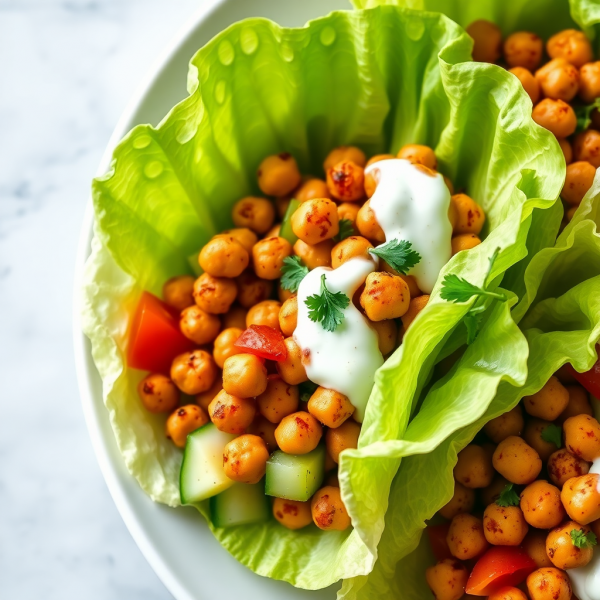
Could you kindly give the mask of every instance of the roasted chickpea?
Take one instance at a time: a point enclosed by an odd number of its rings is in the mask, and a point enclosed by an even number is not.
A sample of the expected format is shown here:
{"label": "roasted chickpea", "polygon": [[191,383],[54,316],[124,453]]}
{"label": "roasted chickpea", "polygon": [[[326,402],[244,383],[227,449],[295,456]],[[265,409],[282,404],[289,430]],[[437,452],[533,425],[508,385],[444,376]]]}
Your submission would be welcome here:
{"label": "roasted chickpea", "polygon": [[529,528],[520,508],[516,506],[511,506],[503,507],[493,502],[485,508],[483,519],[483,530],[487,541],[493,545],[514,546],[520,545],[527,533]]}
{"label": "roasted chickpea", "polygon": [[427,146],[418,144],[409,144],[402,147],[397,154],[397,158],[404,159],[414,164],[418,164],[423,165],[433,170],[437,170],[437,159],[433,149]]}
{"label": "roasted chickpea", "polygon": [[555,443],[546,441],[542,436],[543,433],[551,423],[540,419],[529,419],[525,428],[523,435],[523,437],[528,444],[538,453],[543,462],[547,461],[551,454],[558,449]]}
{"label": "roasted chickpea", "polygon": [[259,482],[265,474],[267,461],[270,457],[265,442],[258,436],[250,434],[244,434],[234,439],[225,445],[223,452],[223,466],[225,474],[228,478],[238,482],[249,484],[254,484]]}
{"label": "roasted chickpea", "polygon": [[343,161],[349,161],[355,163],[355,164],[364,168],[366,163],[366,156],[362,150],[354,146],[340,146],[331,151],[326,158],[323,165],[324,172],[327,173],[330,168]]}
{"label": "roasted chickpea", "polygon": [[495,474],[491,484],[480,490],[480,502],[485,506],[493,503],[498,499],[505,488],[510,483],[505,478],[498,474]]}
{"label": "roasted chickpea", "polygon": [[568,418],[563,424],[565,447],[574,455],[587,461],[593,461],[600,457],[600,423],[592,416],[585,414],[581,414],[576,416]]}
{"label": "roasted chickpea", "polygon": [[326,173],[327,175],[327,185],[331,196],[341,201],[356,201],[365,197],[365,185],[364,168],[350,161],[342,161],[329,168]]}
{"label": "roasted chickpea", "polygon": [[593,556],[593,549],[591,545],[581,548],[574,545],[571,535],[572,531],[579,531],[585,534],[590,532],[589,528],[580,525],[572,520],[552,529],[549,533],[546,542],[546,551],[549,558],[556,567],[563,570],[582,567],[588,564]]}
{"label": "roasted chickpea", "polygon": [[232,210],[232,218],[235,225],[239,228],[247,228],[259,234],[264,234],[272,227],[275,217],[275,208],[272,202],[264,198],[254,197],[246,197],[236,203]]}
{"label": "roasted chickpea", "polygon": [[311,505],[310,501],[303,502],[283,499],[281,498],[274,498],[273,507],[273,515],[280,524],[291,530],[296,530],[307,526],[313,522],[312,518]]}
{"label": "roasted chickpea", "polygon": [[558,488],[544,480],[537,480],[528,485],[522,492],[520,498],[520,507],[527,522],[534,527],[542,529],[549,529],[557,526],[565,517],[565,512],[561,502],[560,491]]}
{"label": "roasted chickpea", "polygon": [[281,228],[281,224],[277,224],[267,231],[263,237],[266,239],[268,238],[277,237],[279,236]]}
{"label": "roasted chickpea", "polygon": [[560,414],[567,407],[569,399],[568,393],[566,389],[555,376],[552,376],[544,386],[536,393],[523,399],[523,404],[526,412],[532,416],[551,421],[557,418]]}
{"label": "roasted chickpea", "polygon": [[339,221],[336,204],[332,200],[325,198],[309,200],[301,204],[299,208],[293,214],[291,220],[293,232],[299,238],[308,244],[315,245],[331,238],[338,234],[339,230]]}
{"label": "roasted chickpea", "polygon": [[527,596],[519,589],[515,587],[509,586],[505,586],[494,592],[488,596],[488,600],[527,600]]}
{"label": "roasted chickpea", "polygon": [[600,61],[595,62],[590,62],[580,67],[580,80],[579,95],[583,102],[590,104],[598,97],[600,97]]}
{"label": "roasted chickpea", "polygon": [[298,305],[296,296],[292,296],[285,301],[281,306],[278,317],[279,326],[284,336],[291,336],[295,330],[297,325],[297,321]]}
{"label": "roasted chickpea", "polygon": [[[230,308],[230,310],[222,317],[223,327],[225,329],[235,327],[243,330],[246,327],[245,324],[247,309],[241,306],[235,305]],[[266,284],[271,285],[270,282],[265,282]],[[238,290],[239,288],[239,279],[238,281]]]}
{"label": "roasted chickpea", "polygon": [[197,305],[193,305],[183,310],[180,319],[180,331],[187,337],[199,345],[207,344],[213,341],[218,334],[221,327],[221,323],[218,316],[205,311]]}
{"label": "roasted chickpea", "polygon": [[546,551],[546,542],[547,532],[541,530],[531,529],[523,541],[522,546],[529,556],[535,563],[537,568],[548,567],[553,567],[552,563],[548,557]]}
{"label": "roasted chickpea", "polygon": [[401,317],[403,325],[404,331],[408,330],[409,327],[418,315],[426,306],[429,300],[430,296],[428,295],[422,295],[411,299],[407,312]]}
{"label": "roasted chickpea", "polygon": [[474,490],[466,487],[455,481],[454,486],[454,492],[452,497],[446,505],[439,510],[439,514],[443,517],[450,520],[454,518],[458,514],[471,512],[475,503],[475,494]]}
{"label": "roasted chickpea", "polygon": [[282,274],[281,270],[282,268],[284,259],[292,254],[292,246],[285,238],[279,237],[271,237],[259,241],[253,248],[252,254],[254,269],[257,276],[263,279],[272,280],[280,278]]}
{"label": "roasted chickpea", "polygon": [[349,202],[344,202],[337,205],[338,217],[340,221],[345,219],[352,222],[355,234],[359,233],[356,225],[356,221],[357,217],[360,207],[357,203]]}
{"label": "roasted chickpea", "polygon": [[249,327],[252,325],[262,325],[270,327],[276,330],[279,330],[279,314],[282,304],[276,300],[265,300],[250,308],[246,317],[246,326]]}
{"label": "roasted chickpea", "polygon": [[301,182],[301,176],[296,161],[292,155],[286,152],[283,152],[276,155],[269,156],[261,162],[257,171],[258,184],[262,192],[271,196],[283,196],[289,193],[297,187]]}
{"label": "roasted chickpea", "polygon": [[182,275],[171,278],[164,283],[162,290],[162,296],[165,303],[174,308],[180,312],[194,303],[193,293],[194,281],[194,277],[187,275]]}
{"label": "roasted chickpea", "polygon": [[509,70],[509,72],[515,75],[521,83],[525,91],[529,96],[534,105],[538,102],[540,95],[540,87],[538,81],[530,71],[523,67],[515,67]]}
{"label": "roasted chickpea", "polygon": [[489,421],[484,427],[485,432],[494,443],[498,443],[510,436],[517,436],[521,434],[524,426],[524,420],[522,410],[520,405],[516,405],[513,409]]}
{"label": "roasted chickpea", "polygon": [[363,237],[375,243],[380,244],[385,242],[385,233],[378,223],[374,212],[370,206],[370,201],[366,201],[362,206],[358,212],[356,220],[356,226]]}
{"label": "roasted chickpea", "polygon": [[259,436],[265,443],[270,453],[273,452],[278,448],[275,436],[276,423],[275,425],[261,415],[257,415],[246,431],[249,433]]}
{"label": "roasted chickpea", "polygon": [[278,424],[284,417],[297,411],[299,403],[299,394],[298,387],[288,384],[276,375],[269,376],[266,390],[256,398],[258,409],[260,413],[271,422]]}
{"label": "roasted chickpea", "polygon": [[325,486],[315,493],[311,501],[311,509],[313,521],[317,527],[323,530],[335,530],[342,531],[350,527],[351,521],[341,497],[341,493],[339,487],[331,486]]}
{"label": "roasted chickpea", "polygon": [[243,398],[248,398],[255,397],[263,393],[267,386],[267,370],[262,360],[258,357],[252,354],[241,353],[229,357],[225,360],[223,368],[223,387],[229,394]]}
{"label": "roasted chickpea", "polygon": [[359,236],[351,236],[336,244],[331,251],[331,265],[334,269],[337,268],[352,258],[359,257],[370,259],[372,258],[368,250],[374,247],[365,237]]}
{"label": "roasted chickpea", "polygon": [[208,422],[208,417],[203,409],[196,405],[187,405],[176,409],[169,417],[166,422],[166,437],[171,439],[177,447],[181,447],[185,446],[188,435]]}
{"label": "roasted chickpea", "polygon": [[195,399],[197,404],[204,410],[208,413],[208,408],[210,404],[215,397],[222,389],[222,379],[219,373],[215,379],[214,383],[209,389],[205,391],[195,395]]}
{"label": "roasted chickpea", "polygon": [[539,84],[542,93],[548,98],[559,99],[569,102],[575,97],[579,88],[579,73],[577,68],[562,58],[556,58],[547,63],[535,72],[535,77]]}
{"label": "roasted chickpea", "polygon": [[319,386],[312,395],[308,403],[308,412],[324,425],[331,428],[336,428],[343,424],[354,412],[354,407],[347,396],[331,389],[327,389]]}
{"label": "roasted chickpea", "polygon": [[547,467],[549,477],[552,482],[561,489],[567,480],[587,474],[590,468],[587,462],[575,456],[565,449],[562,449],[555,452],[548,458]]}
{"label": "roasted chickpea", "polygon": [[566,511],[570,518],[579,523],[585,525],[600,518],[600,504],[599,475],[594,473],[588,473],[588,474],[572,478],[566,481],[561,492],[561,499]]}
{"label": "roasted chickpea", "polygon": [[392,154],[377,154],[370,158],[367,162],[365,166],[365,168],[377,162],[384,160],[394,159],[396,157]]}
{"label": "roasted chickpea", "polygon": [[577,124],[577,119],[573,108],[568,104],[562,100],[556,100],[549,98],[545,98],[538,103],[534,108],[532,114],[533,120],[541,126],[547,129],[558,138],[565,138],[571,135],[575,131]]}
{"label": "roasted chickpea", "polygon": [[386,272],[376,272],[368,275],[365,281],[365,287],[360,297],[360,303],[364,310],[368,318],[372,321],[378,321],[397,318],[403,316],[408,310],[410,302],[410,295],[408,286],[403,279],[399,277]]}
{"label": "roasted chickpea", "polygon": [[552,59],[559,58],[564,59],[576,67],[581,67],[593,59],[593,54],[590,42],[587,37],[583,32],[573,29],[566,29],[554,35],[548,40],[546,48],[548,54]]}
{"label": "roasted chickpea", "polygon": [[473,39],[474,43],[472,55],[474,61],[493,63],[497,62],[501,55],[502,39],[502,33],[498,26],[491,22],[483,19],[480,19],[473,22],[466,27],[466,31]]}
{"label": "roasted chickpea", "polygon": [[280,280],[277,287],[277,293],[279,301],[283,304],[285,301],[296,295],[296,293],[289,290],[283,288]]}
{"label": "roasted chickpea", "polygon": [[171,379],[180,390],[186,394],[193,395],[209,390],[212,386],[218,374],[218,369],[211,355],[207,352],[203,350],[195,350],[178,355],[173,361],[170,372]]}
{"label": "roasted chickpea", "polygon": [[479,234],[484,224],[485,218],[483,211],[479,205],[467,195],[462,193],[451,196],[451,202],[455,209],[456,213],[456,224],[454,228],[454,233],[461,234],[470,233],[475,234]]}
{"label": "roasted chickpea", "polygon": [[600,132],[592,129],[588,129],[575,137],[573,145],[574,161],[586,161],[596,168],[600,167]]}
{"label": "roasted chickpea", "polygon": [[237,287],[234,281],[228,278],[214,277],[208,273],[204,273],[194,282],[193,289],[193,297],[196,303],[203,311],[213,314],[222,314],[227,312],[236,298],[237,294]]}
{"label": "roasted chickpea", "polygon": [[559,145],[563,153],[565,160],[566,165],[568,165],[572,162],[573,158],[573,152],[572,147],[570,143],[567,139],[558,139]]}
{"label": "roasted chickpea", "polygon": [[324,180],[317,178],[309,178],[302,183],[298,189],[294,192],[293,197],[300,202],[305,202],[305,201],[317,198],[329,198],[330,196],[327,184]]}
{"label": "roasted chickpea", "polygon": [[[272,282],[262,279],[250,271],[244,271],[236,280],[238,292],[237,301],[242,307],[247,309],[269,298],[272,292],[273,286]],[[246,322],[247,310],[244,313],[244,321],[242,328],[246,328]]]}
{"label": "roasted chickpea", "polygon": [[495,469],[509,481],[516,484],[527,484],[535,480],[542,468],[542,463],[538,453],[525,442],[522,438],[514,436],[510,436],[498,444],[493,456],[493,465]]}
{"label": "roasted chickpea", "polygon": [[147,410],[152,413],[171,412],[177,407],[179,403],[180,393],[176,386],[170,378],[162,374],[156,373],[151,373],[139,382],[137,390],[142,403]]}
{"label": "roasted chickpea", "polygon": [[543,51],[543,43],[540,37],[531,32],[521,31],[512,34],[506,38],[503,48],[505,60],[510,67],[520,66],[532,70],[538,66],[541,60]]}
{"label": "roasted chickpea", "polygon": [[459,252],[471,249],[481,244],[481,239],[477,235],[473,234],[459,234],[461,235],[454,236],[451,240],[451,248],[453,256]]}
{"label": "roasted chickpea", "polygon": [[470,444],[458,453],[457,463],[454,468],[454,479],[468,488],[483,488],[488,486],[492,481],[494,474],[491,459],[488,452],[481,446],[474,444]]}
{"label": "roasted chickpea", "polygon": [[235,327],[222,330],[214,341],[213,356],[216,364],[222,369],[227,358],[241,352],[234,345],[238,338],[239,338],[243,331],[242,329]]}
{"label": "roasted chickpea", "polygon": [[488,546],[484,533],[482,520],[470,514],[463,513],[459,513],[452,518],[446,539],[449,549],[452,555],[463,560],[473,558],[481,554]]}
{"label": "roasted chickpea", "polygon": [[276,362],[276,368],[283,380],[290,384],[295,385],[299,384],[307,380],[306,370],[302,362],[302,352],[300,348],[292,337],[288,337],[284,341],[287,351],[287,356],[285,360]]}
{"label": "roasted chickpea", "polygon": [[231,278],[236,277],[242,273],[249,263],[249,254],[242,244],[232,236],[219,235],[212,238],[202,249],[199,255],[199,263],[201,268],[206,272],[215,277],[226,277]]}
{"label": "roasted chickpea", "polygon": [[383,356],[386,356],[392,352],[396,347],[396,342],[398,330],[395,320],[383,320],[381,321],[370,321],[370,325],[376,330],[378,337],[378,346],[380,351]]}
{"label": "roasted chickpea", "polygon": [[252,399],[237,397],[222,389],[210,403],[208,412],[211,420],[219,430],[227,433],[238,434],[242,434],[252,422],[256,413],[255,403]]}
{"label": "roasted chickpea", "polygon": [[344,450],[357,448],[358,441],[360,434],[360,425],[352,420],[347,420],[340,426],[334,429],[327,429],[325,436],[326,448],[333,461],[339,464],[340,455]]}
{"label": "roasted chickpea", "polygon": [[595,167],[586,161],[578,161],[567,165],[565,182],[561,194],[562,199],[572,206],[578,206],[587,192],[592,186],[596,172]]}
{"label": "roasted chickpea", "polygon": [[311,270],[320,266],[331,266],[331,255],[334,244],[333,240],[328,240],[312,245],[307,243],[300,239],[298,239],[293,246],[294,253],[301,258],[305,265]]}
{"label": "roasted chickpea", "polygon": [[291,454],[305,454],[315,449],[321,439],[322,433],[322,428],[318,421],[310,414],[303,411],[299,411],[286,416],[281,420],[275,431],[275,435],[279,448],[284,452]]}
{"label": "roasted chickpea", "polygon": [[256,233],[250,229],[246,227],[241,227],[239,228],[234,228],[227,230],[223,231],[221,235],[230,236],[237,240],[247,251],[250,254],[254,245],[258,240],[258,237]]}
{"label": "roasted chickpea", "polygon": [[569,394],[569,402],[566,409],[560,414],[557,420],[558,422],[563,423],[567,419],[574,416],[583,415],[593,416],[593,412],[591,404],[586,390],[579,385],[570,385],[565,387]]}
{"label": "roasted chickpea", "polygon": [[538,569],[529,575],[526,580],[527,588],[531,600],[570,600],[572,596],[572,588],[567,574],[560,570],[552,567]]}
{"label": "roasted chickpea", "polygon": [[444,559],[434,566],[427,568],[425,574],[427,583],[433,594],[436,600],[459,600],[463,597],[469,574],[468,570],[460,561],[452,559]]}

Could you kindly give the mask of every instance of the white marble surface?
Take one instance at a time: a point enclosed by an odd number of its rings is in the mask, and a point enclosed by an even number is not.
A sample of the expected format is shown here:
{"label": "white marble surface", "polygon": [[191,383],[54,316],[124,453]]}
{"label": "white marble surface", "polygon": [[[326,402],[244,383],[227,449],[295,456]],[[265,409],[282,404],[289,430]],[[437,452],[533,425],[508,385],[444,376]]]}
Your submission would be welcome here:
{"label": "white marble surface", "polygon": [[7,600],[165,600],[171,597],[151,570],[130,537],[108,493],[91,448],[79,402],[74,369],[71,322],[74,257],[90,182],[111,132],[129,97],[163,48],[202,0],[0,0],[0,369],[3,384],[0,424],[0,597]]}

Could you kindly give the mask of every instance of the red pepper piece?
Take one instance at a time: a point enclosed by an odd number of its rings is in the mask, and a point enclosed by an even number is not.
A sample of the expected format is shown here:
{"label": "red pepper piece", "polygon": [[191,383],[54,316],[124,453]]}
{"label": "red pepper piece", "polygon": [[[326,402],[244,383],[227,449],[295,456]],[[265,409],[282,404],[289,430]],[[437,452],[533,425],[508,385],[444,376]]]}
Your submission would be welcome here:
{"label": "red pepper piece", "polygon": [[[586,388],[586,390],[596,398],[600,399],[600,359],[598,359],[591,369],[587,372],[579,373],[570,365],[568,365],[570,372],[581,385]],[[597,354],[600,354],[600,345],[596,345]]]}
{"label": "red pepper piece", "polygon": [[252,354],[268,360],[279,361],[284,361],[287,357],[287,349],[284,343],[284,338],[281,332],[269,326],[252,324],[241,335],[234,344],[236,348],[246,353]]}

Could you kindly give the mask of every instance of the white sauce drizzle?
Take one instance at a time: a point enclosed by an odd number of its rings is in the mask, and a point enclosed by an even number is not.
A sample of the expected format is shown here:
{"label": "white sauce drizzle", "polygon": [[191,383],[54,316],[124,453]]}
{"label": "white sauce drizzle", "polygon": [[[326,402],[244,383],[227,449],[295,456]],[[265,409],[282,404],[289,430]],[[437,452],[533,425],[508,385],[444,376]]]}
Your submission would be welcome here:
{"label": "white sauce drizzle", "polygon": [[[303,360],[308,378],[315,383],[325,388],[334,390],[347,396],[355,408],[355,418],[359,423],[363,420],[367,403],[374,383],[374,374],[384,361],[378,346],[378,335],[352,301],[353,294],[365,280],[368,274],[376,270],[379,261],[358,257],[350,260],[334,270],[324,267],[317,267],[305,276],[298,289],[298,321],[293,337],[307,358]],[[326,331],[321,324],[310,320],[305,300],[311,295],[320,294],[321,277],[325,273],[327,287],[332,293],[341,292],[348,296],[350,302],[347,308],[343,310],[344,320],[333,332]]]}
{"label": "white sauce drizzle", "polygon": [[408,273],[414,275],[421,290],[428,294],[432,291],[441,270],[451,257],[451,247],[452,227],[448,217],[450,202],[450,193],[441,174],[430,175],[408,161],[403,159],[389,159],[374,163],[365,170],[365,174],[371,173],[378,183],[376,190],[370,200],[370,206],[385,234],[387,242],[393,239],[410,241],[414,250],[421,254],[421,261]]}

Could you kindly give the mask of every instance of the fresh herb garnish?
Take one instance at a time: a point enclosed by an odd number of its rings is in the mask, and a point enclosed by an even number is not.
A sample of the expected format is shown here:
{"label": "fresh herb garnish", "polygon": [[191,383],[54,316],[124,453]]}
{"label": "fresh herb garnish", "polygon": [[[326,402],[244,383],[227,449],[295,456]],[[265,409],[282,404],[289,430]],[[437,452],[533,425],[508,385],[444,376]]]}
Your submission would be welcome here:
{"label": "fresh herb garnish", "polygon": [[309,402],[310,398],[314,393],[319,386],[313,382],[309,380],[308,380],[300,384],[299,385],[300,401],[305,402]]}
{"label": "fresh herb garnish", "polygon": [[590,548],[597,545],[597,540],[596,535],[592,532],[585,533],[583,530],[573,529],[570,533],[571,539],[574,546],[581,549]]}
{"label": "fresh herb garnish", "polygon": [[496,502],[497,506],[505,507],[518,506],[520,502],[519,494],[513,489],[513,483],[506,485],[500,494]]}
{"label": "fresh herb garnish", "polygon": [[281,287],[294,293],[298,291],[299,286],[304,277],[308,274],[309,270],[307,266],[302,261],[299,256],[294,255],[284,258],[282,268]]}
{"label": "fresh herb garnish", "polygon": [[575,113],[577,118],[577,123],[576,134],[586,130],[590,127],[592,121],[591,116],[593,111],[600,108],[600,97],[596,98],[592,104],[580,106],[575,109]]}
{"label": "fresh herb garnish", "polygon": [[305,303],[309,309],[308,316],[312,321],[320,323],[325,330],[332,332],[341,324],[344,318],[343,310],[349,305],[350,300],[346,295],[341,292],[333,293],[327,289],[325,273],[321,277],[321,285],[320,294],[316,294],[306,298]]}
{"label": "fresh herb garnish", "polygon": [[370,253],[375,255],[386,261],[389,266],[396,271],[404,275],[421,260],[420,254],[412,249],[412,245],[410,241],[393,239],[388,242],[377,247],[369,250]]}
{"label": "fresh herb garnish", "polygon": [[562,428],[553,423],[551,423],[541,431],[541,438],[545,441],[549,443],[553,443],[559,449],[562,445]]}
{"label": "fresh herb garnish", "polygon": [[482,313],[469,311],[465,316],[463,320],[467,330],[467,344],[469,345],[474,342],[478,335],[481,322],[482,318]]}
{"label": "fresh herb garnish", "polygon": [[348,219],[341,219],[339,222],[339,230],[338,234],[334,237],[334,241],[337,243],[353,235],[354,233],[354,226],[352,221]]}

